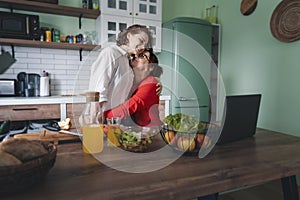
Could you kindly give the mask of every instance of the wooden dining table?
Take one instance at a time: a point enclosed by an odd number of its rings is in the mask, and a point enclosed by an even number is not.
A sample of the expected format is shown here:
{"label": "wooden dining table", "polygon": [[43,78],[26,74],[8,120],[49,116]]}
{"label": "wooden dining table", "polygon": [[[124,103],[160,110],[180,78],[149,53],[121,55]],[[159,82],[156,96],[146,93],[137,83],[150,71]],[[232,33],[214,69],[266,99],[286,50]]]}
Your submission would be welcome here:
{"label": "wooden dining table", "polygon": [[[0,198],[12,200],[15,199],[85,199],[99,199],[103,200],[108,199],[131,199],[129,200],[140,199],[146,200],[155,199],[191,199],[209,194],[218,193],[247,186],[262,184],[277,179],[281,180],[282,187],[277,190],[283,190],[285,200],[299,200],[295,174],[296,175],[300,173],[300,138],[285,134],[258,128],[255,136],[238,141],[221,145],[216,145],[208,155],[201,159],[197,156],[188,156],[184,155],[168,165],[160,169],[151,172],[141,173],[132,173],[116,170],[102,163],[91,155],[82,153],[81,142],[66,143],[57,145],[58,150],[55,164],[48,174],[45,180],[25,191]],[[112,156],[112,162],[118,158]]]}

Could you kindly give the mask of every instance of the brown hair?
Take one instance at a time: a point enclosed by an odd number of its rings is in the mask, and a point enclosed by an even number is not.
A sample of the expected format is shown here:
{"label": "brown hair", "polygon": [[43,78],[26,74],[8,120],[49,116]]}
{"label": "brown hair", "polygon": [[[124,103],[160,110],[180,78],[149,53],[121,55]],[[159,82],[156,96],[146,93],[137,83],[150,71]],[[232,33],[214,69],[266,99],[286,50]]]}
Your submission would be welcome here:
{"label": "brown hair", "polygon": [[146,48],[144,52],[149,52],[150,54],[149,59],[149,63],[150,67],[153,67],[153,71],[149,74],[155,77],[160,77],[162,75],[163,71],[162,67],[159,64],[157,56],[155,55],[152,48],[148,48],[147,50]]}
{"label": "brown hair", "polygon": [[128,33],[131,33],[133,35],[139,34],[139,33],[143,32],[147,34],[148,38],[148,43],[146,44],[146,48],[150,48],[152,47],[152,43],[153,39],[152,36],[152,32],[145,26],[137,24],[134,24],[125,29],[121,31],[118,35],[117,41],[116,41],[118,46],[124,45],[128,44],[128,40],[127,37]]}

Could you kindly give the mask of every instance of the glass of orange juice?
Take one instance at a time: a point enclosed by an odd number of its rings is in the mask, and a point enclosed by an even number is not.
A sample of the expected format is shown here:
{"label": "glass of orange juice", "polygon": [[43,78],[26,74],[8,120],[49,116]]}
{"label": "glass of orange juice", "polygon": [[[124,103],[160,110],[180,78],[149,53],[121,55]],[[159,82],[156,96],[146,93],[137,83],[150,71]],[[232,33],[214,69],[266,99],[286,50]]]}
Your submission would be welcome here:
{"label": "glass of orange juice", "polygon": [[82,129],[83,133],[83,140],[82,138],[83,144],[83,149],[84,153],[94,154],[95,153],[99,153],[103,151],[103,128],[97,124],[87,124],[89,125],[84,125]]}

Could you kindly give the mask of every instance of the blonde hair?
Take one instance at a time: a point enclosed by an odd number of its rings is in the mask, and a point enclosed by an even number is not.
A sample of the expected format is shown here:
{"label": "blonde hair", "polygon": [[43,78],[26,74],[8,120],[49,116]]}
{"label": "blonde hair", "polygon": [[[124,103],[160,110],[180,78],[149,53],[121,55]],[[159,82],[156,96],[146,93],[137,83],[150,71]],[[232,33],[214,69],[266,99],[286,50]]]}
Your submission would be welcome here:
{"label": "blonde hair", "polygon": [[128,41],[127,37],[128,33],[131,33],[133,35],[139,34],[139,33],[143,32],[147,34],[148,38],[148,43],[147,43],[145,48],[152,48],[152,40],[153,42],[152,34],[147,27],[142,25],[136,24],[134,24],[123,30],[118,34],[118,38],[117,38],[116,42],[118,46],[125,45],[129,44],[128,43]]}

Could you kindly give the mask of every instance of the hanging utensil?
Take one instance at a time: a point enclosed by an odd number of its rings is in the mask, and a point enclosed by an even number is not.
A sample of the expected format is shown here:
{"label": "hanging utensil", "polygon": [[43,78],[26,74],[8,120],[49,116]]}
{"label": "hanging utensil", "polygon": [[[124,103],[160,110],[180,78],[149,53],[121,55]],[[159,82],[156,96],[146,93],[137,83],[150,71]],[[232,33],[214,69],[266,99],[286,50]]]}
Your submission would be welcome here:
{"label": "hanging utensil", "polygon": [[1,49],[0,62],[0,74],[4,73],[12,64],[16,62],[16,59],[12,57],[10,53],[5,51],[2,47]]}

